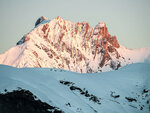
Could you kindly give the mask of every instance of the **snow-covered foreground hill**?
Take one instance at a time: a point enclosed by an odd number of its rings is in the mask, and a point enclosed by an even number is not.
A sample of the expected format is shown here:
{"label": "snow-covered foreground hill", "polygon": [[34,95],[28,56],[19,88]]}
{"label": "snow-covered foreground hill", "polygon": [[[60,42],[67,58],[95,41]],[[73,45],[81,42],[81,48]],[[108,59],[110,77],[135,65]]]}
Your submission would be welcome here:
{"label": "snow-covered foreground hill", "polygon": [[132,64],[119,69],[119,70],[100,73],[90,74],[80,74],[73,72],[66,71],[57,69],[39,68],[19,68],[11,67],[3,65],[0,65],[0,92],[5,94],[5,91],[11,92],[12,90],[22,89],[28,90],[34,94],[40,100],[58,108],[66,113],[125,113],[149,113],[150,111],[150,63],[141,63],[137,64]]}

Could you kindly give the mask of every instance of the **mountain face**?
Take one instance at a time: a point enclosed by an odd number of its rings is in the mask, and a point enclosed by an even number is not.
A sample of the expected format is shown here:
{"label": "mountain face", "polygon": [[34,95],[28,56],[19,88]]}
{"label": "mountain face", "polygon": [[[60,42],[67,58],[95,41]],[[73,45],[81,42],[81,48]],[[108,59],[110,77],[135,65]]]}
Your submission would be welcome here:
{"label": "mountain face", "polygon": [[150,48],[135,49],[135,50],[128,49],[120,45],[117,40],[116,36],[111,36],[109,33],[105,23],[103,22],[98,23],[94,29],[86,22],[77,23],[73,23],[65,20],[59,17],[57,17],[51,21],[46,18],[42,16],[36,21],[35,26],[33,30],[22,37],[20,41],[18,41],[16,46],[10,49],[6,52],[0,56],[0,64],[10,65],[16,67],[20,68],[25,67],[41,67],[58,68],[72,71],[82,73],[90,73],[106,71],[114,69],[118,69],[118,68],[127,64],[138,62],[142,62],[150,56]]}

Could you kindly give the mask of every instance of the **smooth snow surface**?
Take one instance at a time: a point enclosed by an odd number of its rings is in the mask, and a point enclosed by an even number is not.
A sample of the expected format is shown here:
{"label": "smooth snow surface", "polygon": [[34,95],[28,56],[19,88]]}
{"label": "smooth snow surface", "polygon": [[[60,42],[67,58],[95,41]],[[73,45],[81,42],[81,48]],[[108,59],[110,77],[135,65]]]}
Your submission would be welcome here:
{"label": "smooth snow surface", "polygon": [[[150,63],[140,63],[138,64],[132,64],[124,67],[116,71],[112,71],[100,73],[90,74],[80,74],[73,72],[56,69],[40,68],[18,68],[2,65],[0,65],[0,93],[4,93],[5,88],[6,90],[11,91],[18,88],[18,87],[29,90],[40,99],[48,104],[53,105],[61,109],[67,113],[150,113],[150,104],[147,102],[150,101]],[[129,102],[126,98],[131,98],[137,100],[135,101]],[[85,96],[85,95],[80,93],[86,92],[84,91],[88,91],[89,96]],[[81,90],[71,90],[71,86],[73,86]],[[70,84],[63,84],[59,82],[64,81],[70,82]],[[95,102],[89,99],[93,95]],[[99,99],[99,103],[95,101]]]}

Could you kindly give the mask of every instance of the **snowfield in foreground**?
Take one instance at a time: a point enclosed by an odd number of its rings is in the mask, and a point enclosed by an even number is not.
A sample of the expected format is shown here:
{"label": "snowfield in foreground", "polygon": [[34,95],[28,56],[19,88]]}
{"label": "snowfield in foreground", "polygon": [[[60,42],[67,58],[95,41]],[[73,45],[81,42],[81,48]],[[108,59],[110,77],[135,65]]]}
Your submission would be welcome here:
{"label": "snowfield in foreground", "polygon": [[39,99],[43,102],[45,102],[50,105],[58,108],[66,113],[149,113],[150,111],[150,63],[140,63],[136,64],[132,64],[119,69],[119,70],[100,73],[90,74],[80,74],[73,72],[66,71],[58,69],[40,68],[16,68],[4,65],[0,65],[0,93],[5,93],[5,91],[10,92],[18,89],[18,87],[23,89],[28,90],[34,94],[37,98],[35,99]]}

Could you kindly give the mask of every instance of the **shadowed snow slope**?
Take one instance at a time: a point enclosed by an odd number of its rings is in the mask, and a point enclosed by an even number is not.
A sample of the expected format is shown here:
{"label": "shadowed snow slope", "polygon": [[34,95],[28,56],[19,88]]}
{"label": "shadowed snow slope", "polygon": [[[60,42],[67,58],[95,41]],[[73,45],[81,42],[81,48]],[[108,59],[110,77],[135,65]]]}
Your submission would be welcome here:
{"label": "shadowed snow slope", "polygon": [[140,63],[136,64],[131,64],[120,69],[115,71],[111,71],[102,73],[88,74],[80,74],[73,72],[56,69],[40,68],[19,68],[11,67],[3,65],[0,65],[0,92],[5,94],[5,88],[9,92],[15,90],[19,87],[23,89],[28,90],[34,94],[40,100],[58,108],[67,113],[149,113],[150,111],[150,63]]}

